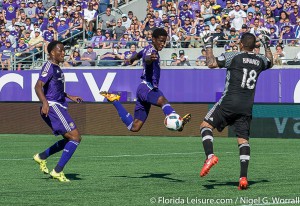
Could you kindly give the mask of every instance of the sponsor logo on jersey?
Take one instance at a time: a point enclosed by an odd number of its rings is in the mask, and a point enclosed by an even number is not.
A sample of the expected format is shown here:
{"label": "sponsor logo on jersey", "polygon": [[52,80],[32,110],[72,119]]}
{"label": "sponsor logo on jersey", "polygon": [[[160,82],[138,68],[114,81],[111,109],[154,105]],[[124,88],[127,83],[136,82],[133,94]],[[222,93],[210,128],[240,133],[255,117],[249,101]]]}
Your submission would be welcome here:
{"label": "sponsor logo on jersey", "polygon": [[210,117],[209,120],[213,122],[213,117]]}

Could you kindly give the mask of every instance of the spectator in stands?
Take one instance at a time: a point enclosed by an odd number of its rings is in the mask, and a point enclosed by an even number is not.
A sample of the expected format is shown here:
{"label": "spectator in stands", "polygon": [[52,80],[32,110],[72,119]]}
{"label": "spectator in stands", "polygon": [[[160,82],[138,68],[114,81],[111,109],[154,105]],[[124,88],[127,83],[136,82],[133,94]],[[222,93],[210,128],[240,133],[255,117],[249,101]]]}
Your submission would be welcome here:
{"label": "spectator in stands", "polygon": [[25,36],[24,34],[25,43],[27,43],[28,44],[31,38],[30,35],[31,31],[29,30],[25,30]]}
{"label": "spectator in stands", "polygon": [[73,16],[70,21],[69,25],[70,29],[70,33],[73,38],[71,40],[73,46],[75,44],[74,39],[79,37],[74,37],[74,35],[75,35],[82,31],[83,29],[83,22],[79,12],[75,11],[73,14]]}
{"label": "spectator in stands", "polygon": [[250,30],[250,33],[254,34],[257,38],[261,33],[261,29],[263,28],[259,25],[260,22],[258,18],[257,17],[254,21],[254,25],[253,26]]}
{"label": "spectator in stands", "polygon": [[137,31],[136,29],[135,34],[133,39],[136,43],[137,41],[137,47],[140,48],[144,48],[147,44],[146,40],[142,37],[141,33],[138,29]]}
{"label": "spectator in stands", "polygon": [[58,34],[57,36],[57,31],[55,31],[53,24],[48,24],[48,26],[47,30],[44,30],[42,34],[43,37],[45,41],[44,50],[47,53],[48,52],[47,49],[48,44],[54,40],[57,40]]}
{"label": "spectator in stands", "polygon": [[280,14],[279,21],[278,20],[277,24],[279,28],[279,34],[280,32],[283,28],[283,27],[285,24],[285,20],[288,19],[288,14],[284,11],[283,10]]}
{"label": "spectator in stands", "polygon": [[128,11],[128,19],[132,21],[132,19],[134,16],[133,17],[133,12],[132,11]]}
{"label": "spectator in stands", "polygon": [[10,70],[11,68],[11,62],[10,58],[12,54],[13,55],[15,50],[12,46],[11,41],[7,39],[5,43],[5,45],[0,48],[0,55],[2,70]]}
{"label": "spectator in stands", "polygon": [[97,60],[97,56],[96,52],[93,51],[93,47],[92,45],[88,45],[87,47],[87,51],[85,51],[82,55],[80,60],[82,61],[82,66],[95,66],[95,61]]}
{"label": "spectator in stands", "polygon": [[[66,20],[65,18],[61,18],[60,21],[60,23],[58,27],[57,28],[58,37],[58,41],[62,41],[61,42],[68,38],[70,32],[69,27],[69,26],[70,25],[66,24]],[[64,43],[66,43],[65,41]]]}
{"label": "spectator in stands", "polygon": [[16,19],[18,16],[18,12],[19,6],[15,1],[11,0],[7,1],[9,2],[3,4],[3,7],[2,14],[6,16],[5,17],[6,21],[7,21],[6,26],[7,27],[12,24],[12,19]]}
{"label": "spectator in stands", "polygon": [[192,13],[188,8],[188,3],[184,3],[183,6],[183,10],[180,11],[179,16],[180,24],[182,27],[185,23],[186,18],[187,19],[191,19],[193,18],[193,14]]}
{"label": "spectator in stands", "polygon": [[136,66],[138,64],[139,60],[134,61],[131,65],[130,60],[130,58],[137,54],[136,49],[136,45],[132,44],[130,47],[130,50],[129,51],[125,51],[124,54],[121,55],[121,59],[125,61],[122,64],[122,66]]}
{"label": "spectator in stands", "polygon": [[201,37],[197,34],[196,29],[195,27],[192,27],[190,31],[190,32],[189,36],[190,40],[189,48],[199,48],[201,45],[200,40],[201,42]]}
{"label": "spectator in stands", "polygon": [[114,47],[112,52],[108,52],[102,55],[100,58],[99,66],[117,66],[122,64],[120,63],[122,62],[118,61],[122,59],[122,53],[119,53],[119,48],[118,44],[114,44]]}
{"label": "spectator in stands", "polygon": [[275,65],[281,65],[286,64],[285,56],[286,56],[285,52],[283,51],[283,47],[281,45],[277,45],[276,47],[276,51],[273,55],[274,66]]}
{"label": "spectator in stands", "polygon": [[196,65],[199,66],[207,66],[206,59],[206,50],[204,49],[201,50],[201,54],[196,60]]}
{"label": "spectator in stands", "polygon": [[32,23],[31,24],[31,19],[30,18],[26,18],[25,23],[25,28],[26,30],[30,30],[33,31],[34,29],[34,27]]}
{"label": "spectator in stands", "polygon": [[230,44],[228,45],[232,46],[234,45],[237,44],[239,37],[240,36],[236,33],[236,29],[235,28],[231,28],[230,30],[230,34],[229,35],[224,37],[227,41],[228,40],[227,42],[226,40],[226,44]]}
{"label": "spectator in stands", "polygon": [[115,40],[112,38],[111,39],[110,32],[108,29],[106,32],[105,30],[105,40],[104,40],[102,48],[104,49],[108,49],[112,48],[113,45]]}
{"label": "spectator in stands", "polygon": [[232,46],[232,52],[238,52],[238,47],[239,46],[236,45]]}
{"label": "spectator in stands", "polygon": [[177,55],[176,53],[172,53],[171,56],[171,62],[169,66],[178,66],[180,64],[180,60]]}
{"label": "spectator in stands", "polygon": [[151,35],[152,33],[157,27],[155,27],[154,20],[155,19],[151,18],[149,20],[149,25],[146,26],[144,30],[145,31],[150,31],[151,29]]}
{"label": "spectator in stands", "polygon": [[[28,41],[29,48],[29,52],[33,54],[37,53],[37,52],[42,50],[43,48],[43,46],[44,38],[42,37],[40,29],[36,28],[35,31],[35,37],[31,38],[29,42]],[[36,54],[34,57],[35,61],[37,58]]]}
{"label": "spectator in stands", "polygon": [[[28,44],[25,43],[25,39],[22,37],[21,37],[18,42],[17,46],[15,50],[16,52],[16,54],[15,54],[17,58],[15,59],[18,61],[24,58],[29,55],[26,52],[26,51],[28,48],[29,47]],[[19,61],[17,70],[20,71],[22,66],[22,62],[20,62]]]}
{"label": "spectator in stands", "polygon": [[271,29],[271,27],[274,27],[275,33],[278,37],[279,33],[279,29],[278,25],[276,25],[275,21],[275,17],[274,19],[273,17],[269,19],[269,21],[265,26],[266,28]]}
{"label": "spectator in stands", "polygon": [[292,30],[290,25],[285,25],[283,28],[282,32],[280,33],[279,42],[280,43],[289,44],[287,45],[294,46],[295,44],[295,35],[293,31]]}
{"label": "spectator in stands", "polygon": [[156,27],[161,27],[162,23],[163,20],[160,18],[159,13],[157,10],[154,14],[153,21],[154,19],[154,23]]}
{"label": "spectator in stands", "polygon": [[119,40],[120,40],[120,39],[126,31],[125,25],[124,27],[122,24],[122,20],[120,17],[117,21],[117,25],[114,29],[114,37],[113,35],[114,39]]}
{"label": "spectator in stands", "polygon": [[[292,25],[296,25],[297,23],[297,19],[300,19],[300,17],[299,6],[295,4],[293,7],[292,5],[293,10],[294,11],[290,13],[289,18]],[[293,2],[295,3],[295,1]]]}
{"label": "spectator in stands", "polygon": [[78,66],[82,64],[81,60],[80,53],[79,49],[74,49],[69,58],[64,64],[65,67],[74,67]]}
{"label": "spectator in stands", "polygon": [[36,6],[34,5],[34,1],[32,0],[28,0],[30,1],[27,1],[28,6],[24,9],[24,11],[27,17],[30,18],[33,23],[37,21],[36,15],[35,11],[36,13]]}
{"label": "spectator in stands", "polygon": [[294,27],[294,31],[296,39],[298,39],[298,43],[299,43],[300,35],[300,17],[297,21],[297,25]]}
{"label": "spectator in stands", "polygon": [[153,12],[156,11],[158,12],[160,17],[161,17],[163,13],[162,6],[165,5],[165,0],[151,0],[151,2],[152,10],[150,7],[149,11],[150,13],[153,9]]}
{"label": "spectator in stands", "polygon": [[209,0],[207,0],[203,3],[205,4],[202,4],[201,9],[201,14],[204,19],[205,22],[209,21],[210,19],[213,15],[213,10],[211,4]]}
{"label": "spectator in stands", "polygon": [[104,36],[102,36],[102,33],[100,28],[96,30],[96,33],[92,38],[90,42],[92,44],[93,48],[102,48],[105,40],[107,38]]}
{"label": "spectator in stands", "polygon": [[[86,28],[87,33],[89,41],[92,38],[93,34],[94,23],[96,23],[97,15],[98,17],[98,13],[95,9],[94,11],[93,4],[91,3],[89,3],[87,9],[84,9],[84,17]],[[115,26],[115,21],[113,24],[110,22],[106,21],[106,22],[107,23],[102,25],[102,29],[107,27],[111,29],[110,27]],[[104,15],[101,17],[103,21]]]}
{"label": "spectator in stands", "polygon": [[123,35],[123,37],[119,40],[118,44],[120,49],[121,48],[130,48],[131,44],[132,44],[131,42],[132,40],[127,32],[126,31]]}
{"label": "spectator in stands", "polygon": [[273,26],[271,27],[270,28],[270,38],[271,38],[270,42],[270,46],[273,47],[277,45],[278,41],[278,37],[275,32],[275,27]]}
{"label": "spectator in stands", "polygon": [[215,18],[214,16],[210,18],[210,23],[208,23],[209,27],[210,27],[210,31],[213,33],[214,33],[216,28],[219,24],[216,23],[216,16]]}
{"label": "spectator in stands", "polygon": [[178,66],[184,66],[186,63],[187,66],[191,66],[189,62],[188,56],[186,56],[184,50],[179,50],[179,58],[180,62]]}
{"label": "spectator in stands", "polygon": [[214,40],[215,38],[216,43],[215,43],[217,47],[224,47],[225,43],[225,33],[224,35],[222,26],[218,25],[215,29],[215,33],[213,35]]}
{"label": "spectator in stands", "polygon": [[127,14],[122,14],[122,27],[123,25],[126,29],[130,29],[129,28],[131,24],[132,23],[130,19],[129,20]]}
{"label": "spectator in stands", "polygon": [[240,30],[242,25],[246,23],[246,17],[247,17],[246,13],[242,10],[241,11],[241,6],[239,2],[237,0],[234,4],[234,10],[232,10],[229,14],[230,17],[232,21],[232,27],[236,29],[236,30]]}
{"label": "spectator in stands", "polygon": [[165,14],[166,12],[169,16],[171,14],[171,10],[176,8],[175,7],[175,6],[173,2],[171,1],[173,0],[167,0],[165,6]]}
{"label": "spectator in stands", "polygon": [[226,0],[226,6],[224,9],[222,6],[223,10],[221,11],[222,17],[224,14],[228,15],[230,11],[234,10],[233,9],[231,0]]}
{"label": "spectator in stands", "polygon": [[105,32],[109,31],[109,34],[112,35],[113,27],[117,25],[116,24],[115,16],[111,15],[111,8],[108,7],[106,10],[106,13],[102,15],[100,20],[99,23],[98,28],[102,28],[102,34],[107,33]]}

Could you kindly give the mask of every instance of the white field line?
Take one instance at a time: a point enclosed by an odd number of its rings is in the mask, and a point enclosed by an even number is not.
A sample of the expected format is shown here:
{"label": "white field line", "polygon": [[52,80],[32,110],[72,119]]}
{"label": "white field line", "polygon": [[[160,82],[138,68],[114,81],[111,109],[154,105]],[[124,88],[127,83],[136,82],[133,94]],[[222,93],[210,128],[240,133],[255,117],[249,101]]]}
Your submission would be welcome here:
{"label": "white field line", "polygon": [[[75,158],[114,158],[133,157],[137,157],[156,156],[163,156],[182,155],[189,155],[198,154],[202,154],[205,152],[191,152],[189,153],[156,153],[150,154],[152,153],[144,154],[128,154],[112,155],[86,156],[76,156],[72,158]],[[0,161],[20,161],[27,160],[31,160],[34,158],[30,158],[26,157],[27,158],[0,158]],[[252,156],[259,155],[287,155],[287,153],[254,153],[256,154],[252,154]],[[238,152],[224,152],[227,154],[235,154]],[[53,157],[56,158],[61,158],[59,157]]]}

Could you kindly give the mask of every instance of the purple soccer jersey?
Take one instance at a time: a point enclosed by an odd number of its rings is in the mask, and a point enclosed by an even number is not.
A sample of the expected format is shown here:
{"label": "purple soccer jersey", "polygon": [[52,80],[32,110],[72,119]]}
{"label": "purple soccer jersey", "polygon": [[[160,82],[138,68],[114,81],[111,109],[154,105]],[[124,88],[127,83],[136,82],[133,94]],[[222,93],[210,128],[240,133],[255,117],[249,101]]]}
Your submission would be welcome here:
{"label": "purple soccer jersey", "polygon": [[53,64],[49,61],[47,61],[42,68],[38,79],[45,83],[44,89],[44,93],[48,101],[56,102],[61,104],[65,106],[67,106],[64,90],[64,75],[61,69],[58,65]]}
{"label": "purple soccer jersey", "polygon": [[[160,57],[157,51],[151,43],[150,45],[146,46],[143,50],[138,53],[139,56],[142,56],[143,68],[143,75],[142,73],[141,79],[145,81],[148,85],[150,87],[155,87],[157,88],[159,84],[160,74]],[[151,64],[147,65],[146,62],[146,57],[151,55],[152,53],[156,53],[157,57],[157,60],[153,61]]]}
{"label": "purple soccer jersey", "polygon": [[48,116],[42,115],[42,117],[44,120],[53,131],[54,135],[62,135],[75,129],[76,125],[67,111],[67,103],[65,98],[64,85],[64,75],[61,69],[58,65],[53,64],[49,61],[47,61],[42,68],[38,80],[42,81],[45,84],[43,88],[45,96],[49,104],[49,111]]}
{"label": "purple soccer jersey", "polygon": [[[140,51],[137,55],[142,58],[143,66],[143,73],[141,77],[142,81],[142,83],[138,86],[136,95],[137,97],[137,101],[135,107],[135,112],[134,117],[144,122],[147,119],[149,111],[150,111],[151,105],[156,105],[159,97],[164,96],[163,94],[158,88],[160,76],[160,58],[158,53],[154,46],[150,44]],[[151,55],[152,53],[156,53],[158,57],[157,56],[157,60],[153,61],[151,64],[147,65],[146,62],[146,57]]]}

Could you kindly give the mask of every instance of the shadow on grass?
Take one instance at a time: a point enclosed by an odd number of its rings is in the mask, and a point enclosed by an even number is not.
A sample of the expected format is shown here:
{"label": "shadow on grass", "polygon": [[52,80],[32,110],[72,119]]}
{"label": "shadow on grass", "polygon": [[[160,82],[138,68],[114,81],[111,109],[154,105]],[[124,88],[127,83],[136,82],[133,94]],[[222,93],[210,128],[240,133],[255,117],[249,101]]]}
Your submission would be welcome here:
{"label": "shadow on grass", "polygon": [[[218,182],[215,180],[209,180],[206,182],[210,182],[209,183],[202,186],[206,188],[207,189],[217,189],[214,187],[223,186],[229,186],[238,187],[239,182]],[[259,183],[265,183],[270,181],[266,180],[261,180],[257,181],[250,181],[248,182],[249,186],[250,189],[251,185],[253,185]]]}
{"label": "shadow on grass", "polygon": [[[82,180],[82,178],[78,177],[80,174],[72,173],[68,173],[70,174],[65,174],[66,178],[67,178],[72,181],[73,180]],[[48,176],[42,179],[53,179],[50,175]]]}
{"label": "shadow on grass", "polygon": [[153,178],[162,179],[169,180],[171,182],[185,182],[182,180],[169,177],[169,176],[173,174],[169,173],[143,173],[143,175],[138,177],[124,176],[111,176],[114,177],[131,178],[137,178],[142,179]]}

